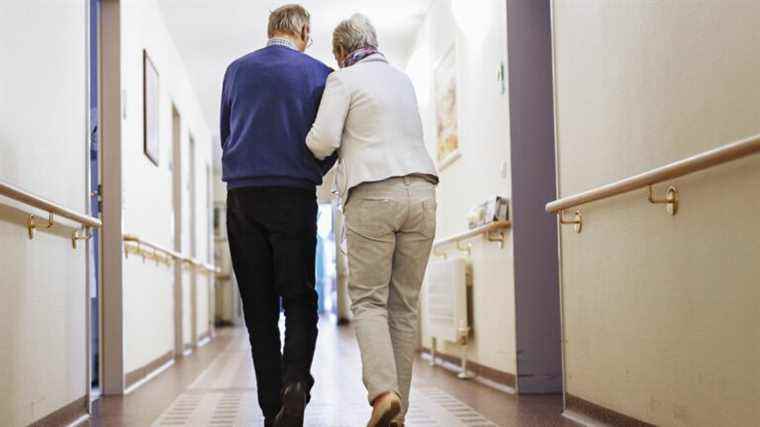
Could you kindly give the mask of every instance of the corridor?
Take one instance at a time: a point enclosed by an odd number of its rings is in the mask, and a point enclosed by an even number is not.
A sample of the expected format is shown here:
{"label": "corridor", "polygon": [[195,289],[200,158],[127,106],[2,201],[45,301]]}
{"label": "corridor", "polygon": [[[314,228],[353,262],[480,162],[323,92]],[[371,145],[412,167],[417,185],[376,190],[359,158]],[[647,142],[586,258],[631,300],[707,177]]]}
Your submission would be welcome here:
{"label": "corridor", "polygon": [[[239,328],[220,329],[214,341],[199,349],[193,357],[178,362],[130,394],[100,399],[95,405],[92,419],[85,425],[96,426],[197,426],[236,427],[263,425],[263,418],[256,399],[256,385],[251,365],[250,348],[245,331]],[[416,362],[411,406],[406,425],[410,427],[514,427],[573,426],[577,424],[561,416],[562,407],[561,396],[517,396],[471,381],[462,381],[449,371],[431,367],[426,359],[419,357]],[[355,427],[363,424],[370,412],[361,380],[361,368],[358,348],[351,326],[336,326],[326,319],[320,322],[320,333],[313,371],[316,381],[311,402],[307,408],[305,427]]]}
{"label": "corridor", "polygon": [[[320,330],[311,370],[317,381],[304,420],[311,427],[492,427],[497,426],[751,427],[760,421],[760,68],[760,0],[0,0],[0,427],[238,427],[299,426],[317,322]],[[287,356],[278,351],[275,314],[287,311],[292,324]],[[245,318],[253,322],[265,420],[260,408]],[[409,417],[402,416],[414,359]],[[377,397],[373,416],[365,394]],[[370,368],[362,379],[362,359]]]}

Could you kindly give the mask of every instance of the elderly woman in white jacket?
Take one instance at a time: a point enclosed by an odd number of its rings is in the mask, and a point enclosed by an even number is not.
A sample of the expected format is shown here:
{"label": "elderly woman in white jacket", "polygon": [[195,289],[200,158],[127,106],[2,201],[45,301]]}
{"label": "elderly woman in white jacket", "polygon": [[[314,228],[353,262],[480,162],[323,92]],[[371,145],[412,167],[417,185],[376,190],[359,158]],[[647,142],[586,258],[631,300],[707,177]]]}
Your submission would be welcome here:
{"label": "elderly woman in white jacket", "polygon": [[424,145],[422,127],[414,88],[408,76],[390,65],[379,51],[375,29],[366,17],[357,14],[339,24],[333,35],[333,52],[341,68],[329,76],[316,120],[307,138],[307,145],[317,159],[324,159],[337,151],[339,155],[337,186],[344,203],[349,269],[349,289],[357,337],[362,355],[363,377],[373,411],[368,426],[402,426],[408,406],[418,320],[418,300],[436,229],[436,187],[438,180],[434,164]]}

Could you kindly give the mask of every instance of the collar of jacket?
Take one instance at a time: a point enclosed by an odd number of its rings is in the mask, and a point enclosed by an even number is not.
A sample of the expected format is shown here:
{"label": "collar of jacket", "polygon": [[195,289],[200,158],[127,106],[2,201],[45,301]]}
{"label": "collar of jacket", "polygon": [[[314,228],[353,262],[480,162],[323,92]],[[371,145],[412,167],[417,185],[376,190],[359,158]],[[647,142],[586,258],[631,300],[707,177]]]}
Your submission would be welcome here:
{"label": "collar of jacket", "polygon": [[285,38],[279,37],[273,37],[268,40],[266,47],[275,46],[280,46],[289,48],[293,50],[297,50],[297,48],[294,43],[289,40]]}
{"label": "collar of jacket", "polygon": [[378,53],[373,54],[357,62],[357,64],[361,63],[378,62],[388,63],[388,61],[383,54],[382,54],[378,52]]}

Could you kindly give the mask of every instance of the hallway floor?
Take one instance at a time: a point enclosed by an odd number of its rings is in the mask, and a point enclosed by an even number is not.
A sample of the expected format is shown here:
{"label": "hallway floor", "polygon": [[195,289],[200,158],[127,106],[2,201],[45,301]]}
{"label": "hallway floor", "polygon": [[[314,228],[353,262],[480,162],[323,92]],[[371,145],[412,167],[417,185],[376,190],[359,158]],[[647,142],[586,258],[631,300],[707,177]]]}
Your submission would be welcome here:
{"label": "hallway floor", "polygon": [[[213,342],[178,362],[133,392],[123,397],[107,397],[94,403],[94,415],[87,426],[263,426],[263,419],[256,400],[256,385],[250,358],[250,349],[244,329],[223,329]],[[463,381],[441,368],[433,368],[419,358],[415,368],[412,396],[412,406],[406,422],[408,427],[569,426],[576,425],[561,416],[561,396],[516,396],[503,393],[471,381]],[[364,425],[370,413],[361,379],[360,358],[352,327],[336,327],[328,322],[322,322],[313,371],[316,381],[312,401],[307,409],[306,426],[321,427],[354,427]]]}

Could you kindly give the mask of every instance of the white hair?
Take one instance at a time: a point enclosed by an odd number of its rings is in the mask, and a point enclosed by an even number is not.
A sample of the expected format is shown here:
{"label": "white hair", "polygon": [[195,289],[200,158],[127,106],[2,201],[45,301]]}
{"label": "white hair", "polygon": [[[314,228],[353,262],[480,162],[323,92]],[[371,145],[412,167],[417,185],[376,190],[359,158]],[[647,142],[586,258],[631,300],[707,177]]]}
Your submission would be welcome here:
{"label": "white hair", "polygon": [[268,28],[268,35],[270,38],[280,33],[296,36],[300,36],[302,31],[305,26],[309,25],[310,21],[310,16],[304,7],[296,4],[289,4],[272,11],[269,17]]}
{"label": "white hair", "polygon": [[377,49],[379,45],[376,31],[369,19],[364,15],[358,13],[353,15],[348,19],[341,22],[335,29],[333,35],[333,51],[338,52],[339,47],[346,53],[350,53],[363,48],[372,48]]}

